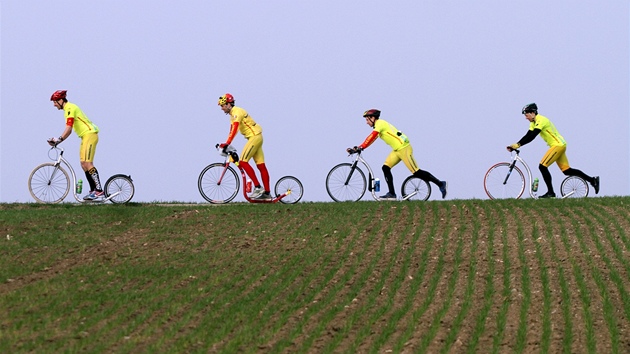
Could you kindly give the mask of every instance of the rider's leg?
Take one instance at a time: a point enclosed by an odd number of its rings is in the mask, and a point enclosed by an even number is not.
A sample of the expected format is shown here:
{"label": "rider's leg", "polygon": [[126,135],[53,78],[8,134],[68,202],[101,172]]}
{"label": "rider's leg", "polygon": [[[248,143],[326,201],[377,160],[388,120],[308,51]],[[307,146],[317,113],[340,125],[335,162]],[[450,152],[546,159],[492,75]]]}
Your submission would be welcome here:
{"label": "rider's leg", "polygon": [[442,182],[435,177],[430,173],[428,171],[424,171],[420,169],[413,155],[413,149],[411,145],[410,145],[402,149],[397,152],[398,156],[412,173],[415,176],[423,180],[428,182],[432,182],[438,186],[438,187],[442,186]]}
{"label": "rider's leg", "polygon": [[562,171],[564,175],[569,176],[576,176],[581,178],[590,183],[594,183],[594,177],[589,176],[585,174],[585,173],[578,169],[570,168],[567,169]]}
{"label": "rider's leg", "polygon": [[247,161],[241,160],[240,162],[239,160],[239,164],[250,178],[252,181],[255,187],[260,187],[260,183],[253,169],[249,164]]}
{"label": "rider's leg", "polygon": [[413,175],[425,181],[434,183],[438,186],[441,186],[441,181],[434,176],[429,172],[424,170],[418,169],[417,171],[413,173]]}
{"label": "rider's leg", "polygon": [[391,172],[391,168],[386,165],[382,165],[382,169],[386,183],[388,187],[388,190],[390,194],[395,195],[395,191],[394,187],[393,176]]}
{"label": "rider's leg", "polygon": [[92,178],[88,171],[84,171],[86,177],[86,181],[87,181],[90,187],[89,192],[90,190],[90,192],[95,190],[95,183]]}
{"label": "rider's leg", "polygon": [[554,146],[550,147],[541,160],[539,165],[539,169],[542,175],[548,190],[547,194],[551,194],[555,195],[552,183],[552,178],[548,168],[553,162],[557,163],[561,170],[567,169],[569,167],[568,160],[565,153],[566,151],[566,145],[562,146]]}
{"label": "rider's leg", "polygon": [[263,163],[257,163],[257,167],[260,172],[264,188],[266,192],[270,192],[270,187],[269,182],[270,180],[268,171],[266,167],[266,165],[263,161]]}
{"label": "rider's leg", "polygon": [[539,164],[539,168],[548,191],[547,194],[555,194],[552,183],[552,178],[550,173],[547,167],[541,164]]}
{"label": "rider's leg", "polygon": [[[260,188],[261,185],[253,169],[249,164],[248,161],[253,158],[257,166],[260,164],[264,164],[264,154],[262,150],[262,134],[258,134],[249,138],[246,143],[241,154],[241,159],[240,163],[254,184],[255,188]],[[269,192],[269,183],[267,179],[267,182],[264,187],[265,191]],[[263,184],[265,181],[265,176],[259,166],[258,168],[261,172],[261,176],[263,180]],[[268,179],[268,173],[266,178]],[[266,166],[264,169],[266,170]]]}
{"label": "rider's leg", "polygon": [[89,176],[88,181],[90,184],[91,191],[97,191],[101,193],[102,189],[98,172],[93,163],[97,144],[98,142],[98,134],[94,133],[95,134],[87,134],[83,136],[81,140],[80,151],[80,160],[82,169],[86,172],[86,176]]}
{"label": "rider's leg", "polygon": [[563,174],[569,176],[576,176],[581,178],[590,183],[594,188],[596,194],[600,193],[599,192],[600,186],[599,176],[594,176],[592,177],[585,174],[585,173],[578,169],[571,168],[569,164],[568,159],[564,153],[560,158],[556,161]]}

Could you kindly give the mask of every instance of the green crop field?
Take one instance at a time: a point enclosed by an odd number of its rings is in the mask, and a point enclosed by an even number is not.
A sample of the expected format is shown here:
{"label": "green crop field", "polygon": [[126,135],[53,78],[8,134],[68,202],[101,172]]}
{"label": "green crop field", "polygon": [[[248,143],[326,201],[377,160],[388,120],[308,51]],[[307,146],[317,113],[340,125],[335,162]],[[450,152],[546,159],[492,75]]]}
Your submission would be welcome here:
{"label": "green crop field", "polygon": [[468,200],[411,202],[299,203],[295,205],[238,203],[221,206],[203,204],[55,205],[23,204],[0,204],[0,353],[40,352],[137,353],[403,353],[630,353],[630,197],[609,197],[572,200]]}

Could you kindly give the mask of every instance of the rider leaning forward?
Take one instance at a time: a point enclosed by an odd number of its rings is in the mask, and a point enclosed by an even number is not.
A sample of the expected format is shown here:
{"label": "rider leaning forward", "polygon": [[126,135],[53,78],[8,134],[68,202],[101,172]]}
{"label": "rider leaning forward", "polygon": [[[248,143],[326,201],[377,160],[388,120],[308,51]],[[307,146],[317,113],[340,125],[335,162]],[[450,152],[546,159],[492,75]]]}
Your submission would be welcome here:
{"label": "rider leaning forward", "polygon": [[570,167],[568,159],[566,155],[566,142],[557,130],[553,123],[545,116],[538,114],[538,106],[534,103],[526,104],[522,109],[522,113],[530,123],[528,132],[516,143],[507,146],[508,151],[514,150],[534,140],[539,134],[549,147],[539,164],[539,169],[542,175],[548,191],[539,198],[553,198],[556,196],[553,188],[551,175],[548,169],[549,166],[555,162],[565,176],[577,176],[589,182],[593,187],[596,194],[598,194],[600,185],[599,176],[590,177],[580,170]]}
{"label": "rider leaning forward", "polygon": [[375,109],[371,109],[364,112],[363,116],[366,120],[366,124],[374,129],[363,143],[357,147],[347,149],[347,153],[355,153],[368,147],[379,137],[393,149],[386,159],[382,168],[384,176],[388,189],[388,193],[378,198],[382,200],[396,200],[393,177],[390,169],[402,160],[414,176],[428,182],[432,182],[438,186],[443,198],[445,198],[447,193],[447,182],[439,180],[429,172],[419,168],[413,156],[413,149],[407,136],[386,121],[380,118],[381,111]]}

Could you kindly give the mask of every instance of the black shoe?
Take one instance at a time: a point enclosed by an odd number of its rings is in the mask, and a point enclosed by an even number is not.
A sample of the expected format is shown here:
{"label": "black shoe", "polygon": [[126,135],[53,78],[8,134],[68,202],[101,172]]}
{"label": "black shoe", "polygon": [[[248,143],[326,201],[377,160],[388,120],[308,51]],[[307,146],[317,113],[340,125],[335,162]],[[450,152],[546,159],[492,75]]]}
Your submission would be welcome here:
{"label": "black shoe", "polygon": [[446,197],[447,193],[447,182],[445,181],[441,181],[440,184],[439,189],[442,195],[442,199],[444,199]]}
{"label": "black shoe", "polygon": [[397,200],[397,196],[394,194],[388,192],[388,193],[379,197],[379,200]]}
{"label": "black shoe", "polygon": [[538,198],[556,198],[556,197],[555,193],[552,193],[548,192]]}
{"label": "black shoe", "polygon": [[598,194],[600,185],[600,178],[599,176],[595,176],[592,183],[591,183],[594,189],[596,194]]}

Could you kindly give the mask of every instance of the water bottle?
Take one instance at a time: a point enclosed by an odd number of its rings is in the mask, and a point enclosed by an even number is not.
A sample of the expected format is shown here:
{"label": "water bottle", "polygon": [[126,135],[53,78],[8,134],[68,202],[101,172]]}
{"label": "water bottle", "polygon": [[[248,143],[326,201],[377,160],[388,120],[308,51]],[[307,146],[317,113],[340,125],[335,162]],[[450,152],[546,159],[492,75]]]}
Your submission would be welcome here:
{"label": "water bottle", "polygon": [[81,194],[82,193],[82,189],[83,183],[82,179],[79,179],[76,185],[76,192],[77,194]]}
{"label": "water bottle", "polygon": [[252,189],[252,181],[248,178],[246,182],[246,193],[251,193]]}
{"label": "water bottle", "polygon": [[380,182],[379,178],[376,178],[374,184],[374,188],[375,192],[379,192],[380,190]]}
{"label": "water bottle", "polygon": [[532,190],[533,192],[537,192],[539,184],[539,179],[537,178],[535,178],[532,184]]}

